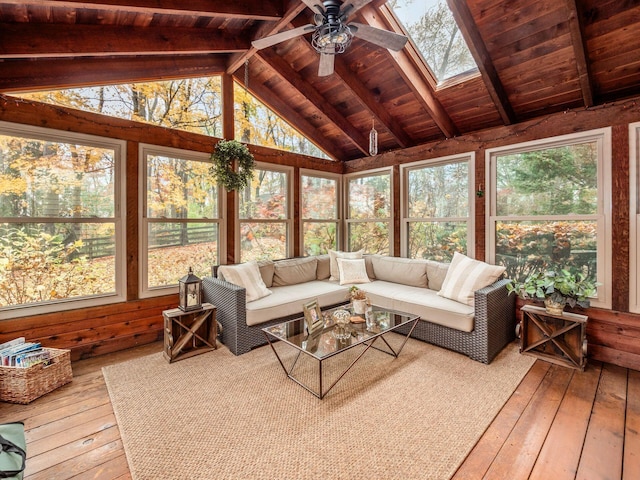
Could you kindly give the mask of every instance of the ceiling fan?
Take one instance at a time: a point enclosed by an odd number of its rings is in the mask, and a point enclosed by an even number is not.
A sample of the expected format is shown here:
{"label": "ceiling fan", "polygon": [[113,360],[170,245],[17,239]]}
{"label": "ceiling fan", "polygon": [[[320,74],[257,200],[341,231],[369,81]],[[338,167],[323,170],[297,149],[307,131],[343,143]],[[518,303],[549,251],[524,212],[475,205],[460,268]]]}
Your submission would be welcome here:
{"label": "ceiling fan", "polygon": [[312,32],[312,45],[320,55],[318,76],[327,76],[333,73],[335,54],[343,53],[350,44],[353,37],[360,38],[387,49],[398,51],[402,49],[408,40],[406,36],[360,23],[352,22],[347,24],[348,17],[373,0],[347,0],[343,3],[337,0],[323,0],[321,5],[318,0],[301,0],[315,12],[314,19],[315,25],[309,24],[262,38],[251,42],[256,49],[262,49],[293,38]]}

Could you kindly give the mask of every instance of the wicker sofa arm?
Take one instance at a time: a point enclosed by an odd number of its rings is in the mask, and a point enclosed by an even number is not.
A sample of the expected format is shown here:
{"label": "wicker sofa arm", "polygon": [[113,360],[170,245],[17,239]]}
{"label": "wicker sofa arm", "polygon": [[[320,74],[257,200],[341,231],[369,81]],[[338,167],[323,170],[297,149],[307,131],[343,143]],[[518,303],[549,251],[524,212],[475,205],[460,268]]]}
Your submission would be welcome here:
{"label": "wicker sofa arm", "polygon": [[501,279],[490,285],[475,292],[475,330],[482,336],[486,336],[488,344],[488,357],[489,361],[507,344],[515,339],[515,295],[510,295],[506,287],[509,279]]}
{"label": "wicker sofa arm", "polygon": [[213,304],[217,307],[216,316],[217,320],[222,326],[222,342],[229,347],[230,350],[235,353],[237,348],[236,344],[238,336],[237,334],[238,325],[241,328],[246,325],[246,289],[220,279],[212,277],[206,277],[202,279],[203,295],[203,301]]}

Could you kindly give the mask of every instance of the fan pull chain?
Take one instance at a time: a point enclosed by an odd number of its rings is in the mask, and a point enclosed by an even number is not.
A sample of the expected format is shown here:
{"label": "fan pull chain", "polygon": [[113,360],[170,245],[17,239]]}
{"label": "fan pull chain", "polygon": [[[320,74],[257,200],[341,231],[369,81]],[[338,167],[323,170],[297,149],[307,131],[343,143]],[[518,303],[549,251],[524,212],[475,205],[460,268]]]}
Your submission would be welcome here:
{"label": "fan pull chain", "polygon": [[244,68],[245,66],[244,77],[244,83],[245,89],[248,89],[249,85],[249,59],[246,59],[245,61]]}

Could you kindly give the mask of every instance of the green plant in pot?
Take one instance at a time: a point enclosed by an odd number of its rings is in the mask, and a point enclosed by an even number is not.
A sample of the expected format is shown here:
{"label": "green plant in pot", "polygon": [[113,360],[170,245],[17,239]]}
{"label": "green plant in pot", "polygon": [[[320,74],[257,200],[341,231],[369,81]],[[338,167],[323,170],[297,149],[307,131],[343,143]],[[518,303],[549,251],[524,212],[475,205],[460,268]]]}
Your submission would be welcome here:
{"label": "green plant in pot", "polygon": [[369,304],[369,300],[367,295],[365,291],[361,290],[356,286],[352,285],[349,290],[349,295],[353,305],[354,313],[362,314],[365,313],[367,305]]}
{"label": "green plant in pot", "polygon": [[596,295],[598,283],[594,282],[581,273],[574,274],[564,269],[559,270],[549,270],[536,272],[530,275],[522,282],[512,282],[506,285],[510,293],[514,292],[524,299],[533,299],[544,300],[546,311],[551,314],[561,315],[567,304],[572,308],[578,306],[584,308],[590,307],[590,298]]}

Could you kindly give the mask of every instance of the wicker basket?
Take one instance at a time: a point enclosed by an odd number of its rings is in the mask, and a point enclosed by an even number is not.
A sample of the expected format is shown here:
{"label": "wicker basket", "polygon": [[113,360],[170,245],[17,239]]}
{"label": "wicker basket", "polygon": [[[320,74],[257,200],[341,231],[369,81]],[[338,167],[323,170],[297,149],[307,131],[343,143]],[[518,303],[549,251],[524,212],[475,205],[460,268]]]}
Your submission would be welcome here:
{"label": "wicker basket", "polygon": [[59,387],[72,381],[72,373],[69,350],[46,348],[51,354],[51,361],[49,365],[38,364],[27,368],[0,366],[0,401],[22,404],[27,404],[45,394],[50,392]]}

